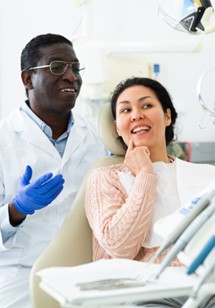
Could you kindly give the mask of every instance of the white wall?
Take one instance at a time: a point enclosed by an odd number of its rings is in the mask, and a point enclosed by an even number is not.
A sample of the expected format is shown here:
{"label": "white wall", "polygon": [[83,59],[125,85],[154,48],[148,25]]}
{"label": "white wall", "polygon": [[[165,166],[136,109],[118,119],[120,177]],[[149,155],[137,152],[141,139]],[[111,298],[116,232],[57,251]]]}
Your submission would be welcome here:
{"label": "white wall", "polygon": [[[214,42],[215,34],[192,36],[177,31],[168,26],[157,14],[157,8],[161,1],[155,0],[90,0],[91,18],[89,22],[88,34],[90,34],[92,39],[107,42],[157,42],[168,41],[173,45],[175,41],[182,42],[189,40],[201,41],[203,45],[202,51],[198,53],[146,53],[141,56],[148,61],[161,63],[161,82],[167,87],[180,114],[179,129],[179,139],[183,141],[215,141],[215,128],[211,119],[205,129],[200,129],[199,124],[204,114],[198,102],[196,92],[196,86],[198,79],[203,71],[214,65],[215,46]],[[25,93],[20,78],[20,53],[25,44],[36,35],[49,32],[58,33],[72,39],[74,35],[82,35],[82,30],[78,25],[83,15],[84,7],[75,7],[70,0],[38,0],[32,3],[26,0],[13,1],[13,7],[10,1],[1,2],[0,15],[0,68],[0,118],[7,116],[11,110],[25,99]],[[84,113],[80,98],[80,112]]]}

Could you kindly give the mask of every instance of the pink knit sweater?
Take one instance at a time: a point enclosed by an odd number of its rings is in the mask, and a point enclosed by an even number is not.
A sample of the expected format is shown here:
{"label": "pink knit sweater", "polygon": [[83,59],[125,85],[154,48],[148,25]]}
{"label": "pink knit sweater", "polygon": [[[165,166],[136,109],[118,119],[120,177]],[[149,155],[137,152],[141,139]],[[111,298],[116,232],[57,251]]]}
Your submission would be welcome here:
{"label": "pink knit sweater", "polygon": [[[125,172],[130,171],[122,164],[108,166],[98,168],[93,171],[87,181],[85,209],[88,220],[93,232],[93,260],[97,260],[103,258],[124,258],[138,260],[146,262],[152,257],[157,248],[146,249],[143,244],[149,230],[151,221],[153,205],[156,197],[157,179],[156,175],[139,172],[136,177],[129,196],[129,198],[118,177],[117,170]],[[158,258],[157,262],[160,263],[167,252]],[[181,265],[176,258],[171,265]]]}

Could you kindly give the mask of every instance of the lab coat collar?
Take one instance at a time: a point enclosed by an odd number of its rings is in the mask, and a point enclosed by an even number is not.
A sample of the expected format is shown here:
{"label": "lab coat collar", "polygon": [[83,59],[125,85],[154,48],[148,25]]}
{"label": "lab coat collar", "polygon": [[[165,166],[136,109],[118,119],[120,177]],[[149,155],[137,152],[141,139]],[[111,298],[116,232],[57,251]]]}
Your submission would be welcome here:
{"label": "lab coat collar", "polygon": [[[48,139],[47,137],[41,130],[36,123],[33,122],[24,112],[19,109],[21,108],[16,108],[13,112],[10,117],[11,117],[12,129],[16,132],[22,134],[22,138],[33,144],[37,147],[40,148],[56,158],[57,159],[62,159],[56,148],[54,146]],[[83,120],[74,114],[74,123],[72,127],[68,138],[67,143],[63,157],[63,164],[71,157],[72,153],[75,149],[79,147],[87,133],[86,125]]]}
{"label": "lab coat collar", "polygon": [[[84,138],[85,138],[88,130],[88,128],[84,120],[77,115],[73,113],[74,122],[72,126],[68,137],[66,146],[63,157],[63,162],[61,163],[65,164],[71,156],[74,151],[76,151],[83,142]],[[80,158],[81,160],[81,155]]]}
{"label": "lab coat collar", "polygon": [[40,128],[27,114],[20,110],[18,110],[13,113],[14,119],[12,119],[12,124],[14,131],[21,134],[21,138],[22,138],[37,147],[48,153],[53,157],[57,159],[61,159],[61,157],[57,150]]}

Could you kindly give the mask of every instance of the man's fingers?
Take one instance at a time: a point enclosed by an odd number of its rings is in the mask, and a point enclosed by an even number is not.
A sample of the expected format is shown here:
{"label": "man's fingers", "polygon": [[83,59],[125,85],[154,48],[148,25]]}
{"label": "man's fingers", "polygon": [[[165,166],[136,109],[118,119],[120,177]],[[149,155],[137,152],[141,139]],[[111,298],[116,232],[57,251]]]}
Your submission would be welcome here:
{"label": "man's fingers", "polygon": [[31,185],[32,188],[38,188],[40,187],[45,183],[52,178],[53,175],[50,171],[50,173],[45,174],[40,177],[34,181]]}
{"label": "man's fingers", "polygon": [[25,172],[23,176],[20,181],[22,183],[20,184],[27,185],[28,185],[31,179],[32,175],[32,168],[28,165],[27,164]]}

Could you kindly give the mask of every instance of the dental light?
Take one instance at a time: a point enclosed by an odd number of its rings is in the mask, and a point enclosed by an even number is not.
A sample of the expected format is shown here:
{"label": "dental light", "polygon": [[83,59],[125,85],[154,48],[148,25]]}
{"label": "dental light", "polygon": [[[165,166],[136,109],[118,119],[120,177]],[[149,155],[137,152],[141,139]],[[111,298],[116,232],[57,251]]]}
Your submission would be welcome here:
{"label": "dental light", "polygon": [[177,30],[191,34],[198,34],[203,33],[207,34],[215,31],[214,10],[210,0],[165,0],[159,5],[158,12],[159,16],[165,21],[172,27]]}

